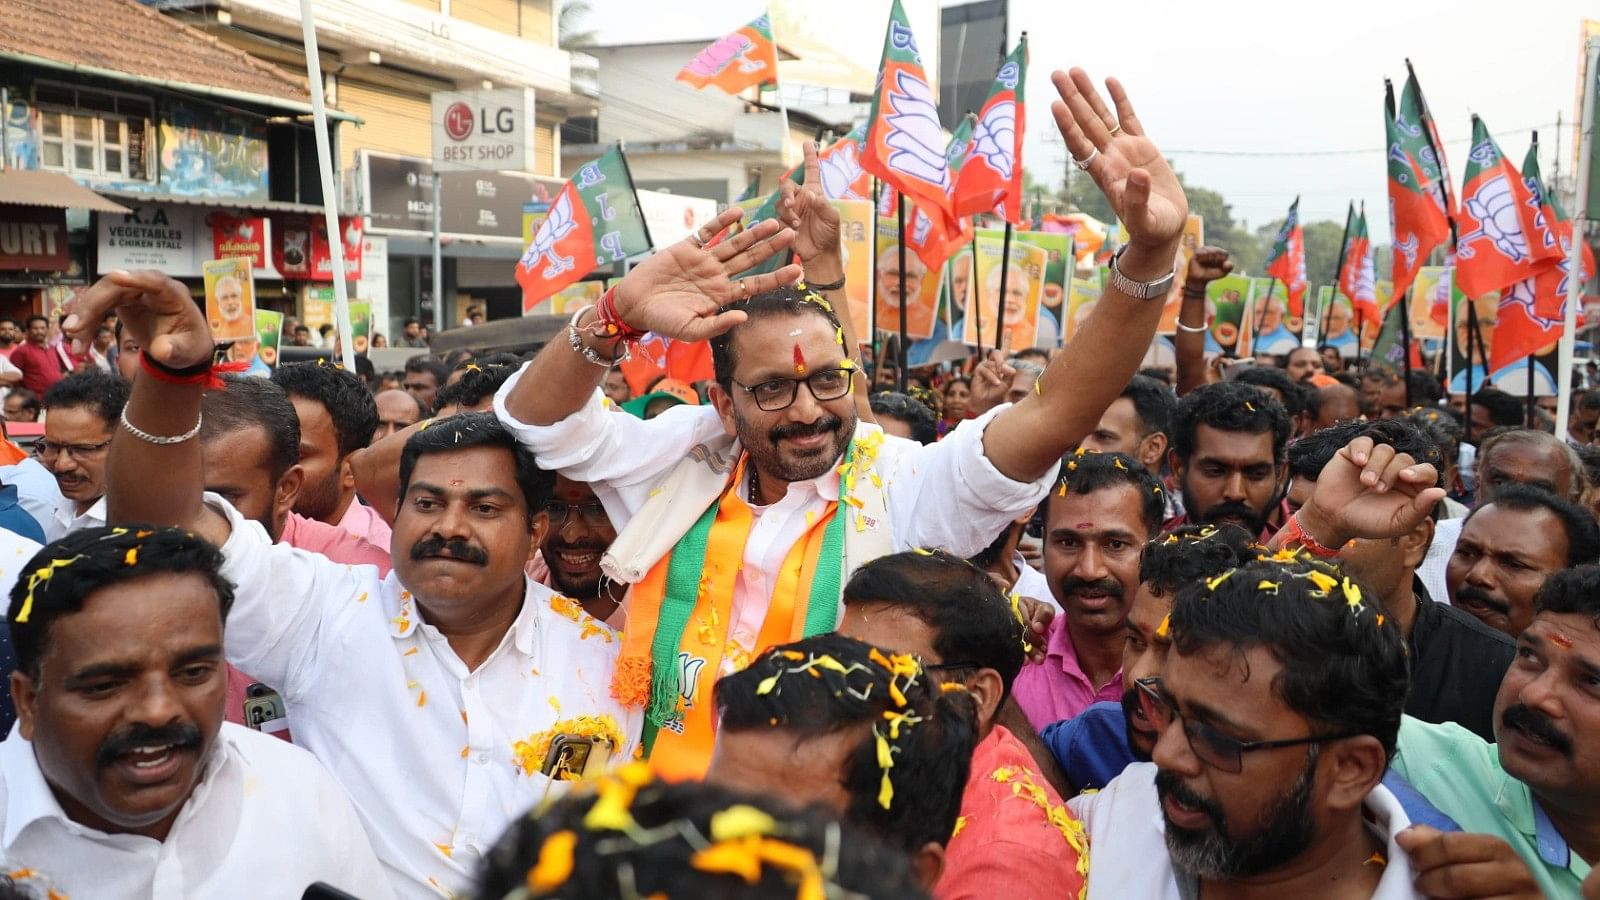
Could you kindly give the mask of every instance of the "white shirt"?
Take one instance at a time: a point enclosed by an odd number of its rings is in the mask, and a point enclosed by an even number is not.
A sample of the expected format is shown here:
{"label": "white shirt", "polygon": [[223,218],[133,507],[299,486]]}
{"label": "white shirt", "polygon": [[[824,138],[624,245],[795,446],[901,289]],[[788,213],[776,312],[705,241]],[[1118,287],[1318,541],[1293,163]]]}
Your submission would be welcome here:
{"label": "white shirt", "polygon": [[106,525],[106,499],[103,493],[83,514],[76,513],[76,501],[64,497],[58,506],[52,519],[45,529],[48,542],[52,542],[79,530]]}
{"label": "white shirt", "polygon": [[1047,577],[1027,563],[1020,553],[1015,553],[1014,564],[1017,568],[1018,577],[1012,589],[1018,596],[1034,599],[1046,604],[1060,612],[1062,608],[1054,596]]}
{"label": "white shirt", "polygon": [[17,486],[19,505],[39,523],[41,529],[48,535],[57,510],[64,500],[54,475],[36,459],[28,458],[14,465],[0,466],[0,484]]}
{"label": "white shirt", "polygon": [[1435,525],[1434,537],[1417,572],[1433,601],[1449,604],[1450,600],[1446,579],[1446,569],[1465,522],[1464,518],[1440,519]]}
{"label": "white shirt", "polygon": [[[1156,766],[1152,763],[1133,763],[1099,792],[1078,795],[1067,802],[1070,809],[1083,823],[1089,835],[1090,851],[1088,894],[1090,900],[1136,898],[1147,900],[1187,900],[1199,894],[1192,874],[1174,868],[1165,843],[1163,814],[1155,784]],[[1412,823],[1393,794],[1380,783],[1366,797],[1367,826],[1386,840],[1386,868],[1372,897],[1381,900],[1422,897],[1413,889],[1414,874],[1404,851],[1397,844],[1394,837]]]}
{"label": "white shirt", "polygon": [[131,834],[108,834],[69,820],[39,769],[32,745],[15,730],[0,746],[0,835],[7,859],[35,871],[59,894],[82,898],[176,900],[231,897],[298,898],[310,883],[324,882],[369,900],[393,896],[347,795],[308,753],[286,742],[231,723],[222,724],[204,772],[164,841]]}
{"label": "white shirt", "polygon": [[223,576],[238,587],[226,628],[226,654],[233,665],[279,690],[293,723],[294,743],[313,753],[348,791],[397,896],[438,898],[446,890],[466,894],[483,856],[509,823],[559,787],[538,772],[528,776],[519,766],[513,745],[581,715],[610,715],[625,742],[611,759],[628,759],[643,715],[624,708],[608,694],[619,643],[613,630],[579,612],[576,621],[555,610],[552,590],[528,581],[523,608],[502,641],[482,665],[470,673],[439,631],[421,620],[421,612],[394,572],[381,580],[375,567],[341,565],[322,556],[272,542],[258,523],[246,520],[214,494],[206,501],[229,518],[233,532],[223,547]]}
{"label": "white shirt", "polygon": [[[938,443],[926,445],[886,435],[877,452],[876,470],[883,480],[895,551],[939,547],[965,559],[981,551],[1014,520],[1040,502],[1057,476],[1058,464],[1031,483],[1016,482],[1001,474],[983,453],[982,434],[991,419],[1010,405],[1006,403],[977,418],[962,423]],[[725,434],[721,419],[711,406],[677,406],[651,420],[609,413],[598,388],[589,403],[569,417],[547,426],[531,426],[514,419],[505,408],[506,398],[526,373],[526,365],[498,391],[493,402],[496,416],[539,461],[541,466],[590,485],[620,531],[649,497],[656,484],[698,444]],[[833,469],[811,481],[791,483],[784,498],[769,506],[756,508],[731,609],[729,636],[748,651],[754,648],[783,562],[792,547],[839,496],[839,476]],[[734,654],[724,654],[724,674],[738,663]],[[748,500],[748,482],[735,487]]]}
{"label": "white shirt", "polygon": [[5,620],[9,607],[11,590],[31,559],[42,548],[41,544],[7,529],[0,528],[0,620]]}

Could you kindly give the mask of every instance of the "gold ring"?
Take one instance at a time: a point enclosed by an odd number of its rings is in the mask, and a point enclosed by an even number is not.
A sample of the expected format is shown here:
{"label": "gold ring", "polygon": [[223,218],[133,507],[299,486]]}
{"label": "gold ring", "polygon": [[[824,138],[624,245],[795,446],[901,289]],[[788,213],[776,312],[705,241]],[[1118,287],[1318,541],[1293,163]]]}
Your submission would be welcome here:
{"label": "gold ring", "polygon": [[698,229],[691,232],[688,237],[697,249],[703,249],[705,245],[705,240],[701,235]]}
{"label": "gold ring", "polygon": [[1113,137],[1122,131],[1120,123],[1115,123],[1110,128],[1108,134]]}
{"label": "gold ring", "polygon": [[748,285],[745,279],[740,279],[738,283],[741,293],[741,300],[748,300],[750,296]]}

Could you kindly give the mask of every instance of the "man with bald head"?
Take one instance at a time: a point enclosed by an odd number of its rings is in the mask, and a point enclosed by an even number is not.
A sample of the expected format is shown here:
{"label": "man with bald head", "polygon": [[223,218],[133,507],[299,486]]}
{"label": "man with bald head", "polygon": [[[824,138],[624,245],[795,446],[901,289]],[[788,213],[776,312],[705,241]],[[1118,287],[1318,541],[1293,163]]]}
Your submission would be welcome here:
{"label": "man with bald head", "polygon": [[1317,390],[1312,404],[1314,413],[1313,431],[1333,426],[1342,422],[1353,420],[1360,417],[1360,397],[1356,390],[1341,383],[1335,383]]}
{"label": "man with bald head", "polygon": [[419,421],[424,414],[421,404],[414,395],[404,390],[396,389],[389,389],[377,393],[374,398],[378,414],[378,426],[374,432],[371,443],[375,443],[380,440]]}

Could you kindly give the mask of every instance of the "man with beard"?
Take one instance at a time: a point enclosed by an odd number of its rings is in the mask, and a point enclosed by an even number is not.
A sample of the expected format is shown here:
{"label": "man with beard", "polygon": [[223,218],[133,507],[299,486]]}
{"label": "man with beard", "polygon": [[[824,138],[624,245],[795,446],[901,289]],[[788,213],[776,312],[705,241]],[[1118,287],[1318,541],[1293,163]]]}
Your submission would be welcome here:
{"label": "man with beard", "polygon": [[0,747],[0,826],[4,857],[28,868],[8,872],[13,880],[49,879],[52,896],[123,898],[166,896],[296,896],[319,880],[367,896],[392,896],[346,793],[306,751],[238,725],[224,723],[223,623],[234,595],[215,547],[177,529],[99,528],[80,530],[48,546],[26,563],[27,577],[11,591],[7,618],[17,661],[9,681],[20,722]]}
{"label": "man with beard", "polygon": [[617,617],[626,587],[605,577],[601,567],[601,558],[618,535],[603,505],[590,486],[558,474],[554,480],[551,498],[543,507],[551,525],[536,557],[529,567],[529,575],[537,581],[578,602],[588,614],[605,622]]}
{"label": "man with beard", "polygon": [[[1428,722],[1455,722],[1486,738],[1492,737],[1491,713],[1496,690],[1513,657],[1514,641],[1451,604],[1434,602],[1416,571],[1432,539],[1440,507],[1436,506],[1409,531],[1392,538],[1356,539],[1337,544],[1343,570],[1366,587],[1405,638],[1411,670],[1411,685],[1404,712]],[[1311,502],[1323,471],[1342,448],[1360,436],[1442,469],[1442,455],[1430,437],[1402,418],[1369,422],[1352,422],[1316,433],[1288,447],[1291,504]],[[1315,518],[1318,509],[1304,512]]]}
{"label": "man with beard", "polygon": [[1222,382],[1201,386],[1180,400],[1175,418],[1169,462],[1182,493],[1186,515],[1166,522],[1164,531],[1185,524],[1236,524],[1264,542],[1273,534],[1268,522],[1281,498],[1285,470],[1283,458],[1292,422],[1281,404],[1254,386],[1233,382]]}
{"label": "man with beard", "polygon": [[1045,635],[1045,658],[1024,667],[1016,680],[1016,702],[1035,730],[1074,717],[1096,701],[1118,701],[1123,691],[1122,663],[1128,607],[1138,588],[1140,550],[1160,529],[1164,506],[1163,491],[1154,477],[1130,457],[1120,454],[1097,454],[1080,451],[1066,460],[1060,488],[1045,499],[1044,572],[1061,614],[1053,618]]}
{"label": "man with beard", "polygon": [[1023,624],[1003,593],[982,572],[942,551],[920,551],[883,556],[858,569],[845,589],[846,609],[840,632],[916,657],[942,692],[960,687],[977,706],[977,742],[961,800],[961,817],[949,844],[944,871],[932,893],[939,900],[1031,895],[1043,883],[1057,896],[1073,897],[1082,883],[1080,859],[1084,849],[1080,825],[1065,813],[1058,795],[1035,762],[1028,747],[1001,722],[1006,698],[1024,661]]}
{"label": "man with beard", "polygon": [[398,472],[402,495],[394,525],[390,575],[278,545],[218,496],[202,496],[202,453],[196,436],[212,346],[202,314],[181,283],[154,272],[109,274],[84,294],[68,329],[89,328],[112,308],[150,351],[143,364],[189,374],[185,384],[140,374],[110,462],[113,520],[181,525],[222,547],[224,576],[239,587],[229,615],[229,662],[280,690],[298,743],[325,762],[353,801],[392,886],[408,897],[464,891],[495,834],[551,790],[562,756],[546,760],[551,737],[580,732],[594,762],[631,753],[640,717],[609,699],[605,686],[618,652],[615,633],[523,574],[530,547],[545,536],[550,478],[489,413],[439,419],[410,437]]}
{"label": "man with beard", "polygon": [[305,473],[294,509],[303,516],[339,527],[383,548],[389,545],[390,527],[378,514],[359,500],[350,455],[369,446],[378,424],[378,410],[370,392],[354,374],[320,361],[278,366],[270,379],[287,393],[299,420],[301,437],[300,464]]}
{"label": "man with beard", "polygon": [[1092,843],[1090,897],[1190,897],[1248,889],[1269,896],[1325,896],[1331,883],[1341,885],[1345,896],[1413,898],[1415,873],[1395,838],[1411,822],[1395,796],[1380,783],[1396,740],[1408,678],[1404,645],[1398,630],[1338,569],[1306,559],[1252,562],[1179,590],[1166,629],[1172,643],[1159,677],[1137,681],[1141,711],[1157,736],[1152,764],[1133,764],[1099,793],[1077,797],[1069,804],[1084,820]]}
{"label": "man with beard", "polygon": [[1392,764],[1427,797],[1469,830],[1496,835],[1508,841],[1531,870],[1543,897],[1574,897],[1600,857],[1600,693],[1594,689],[1600,674],[1600,566],[1584,565],[1553,574],[1538,592],[1533,622],[1518,639],[1516,661],[1506,673],[1494,702],[1494,744],[1456,726],[1427,724],[1408,717],[1400,725],[1399,748]]}
{"label": "man with beard", "polygon": [[1132,457],[1152,473],[1158,473],[1167,453],[1172,419],[1178,400],[1168,385],[1144,375],[1136,375],[1107,409],[1093,431],[1082,440],[1080,446],[1088,450],[1104,453],[1121,453]]}
{"label": "man with beard", "polygon": [[1516,486],[1497,489],[1492,500],[1477,507],[1466,519],[1445,572],[1450,602],[1487,625],[1516,639],[1534,619],[1535,595],[1548,577],[1564,568],[1594,562],[1600,554],[1600,531],[1593,516],[1583,507],[1535,488]]}
{"label": "man with beard", "polygon": [[72,374],[53,384],[44,396],[46,421],[38,459],[55,477],[63,498],[46,530],[48,540],[58,539],[78,529],[101,526],[106,523],[107,456],[109,447],[128,394],[128,385],[118,377],[97,372]]}
{"label": "man with beard", "polygon": [[1322,357],[1314,347],[1296,347],[1287,354],[1284,367],[1291,379],[1298,383],[1311,387],[1316,376],[1325,374]]}
{"label": "man with beard", "polygon": [[[1089,172],[1131,233],[1098,308],[1079,335],[1086,345],[1110,349],[1102,354],[1064,354],[1050,365],[1032,393],[957,427],[943,441],[925,446],[890,438],[859,420],[860,363],[850,358],[857,345],[834,313],[845,304],[838,214],[820,193],[815,147],[807,147],[804,185],[786,184],[779,216],[721,242],[712,240],[741,216],[735,209],[630,271],[593,310],[578,310],[564,340],[554,340],[496,396],[495,413],[545,464],[592,486],[621,530],[602,567],[632,587],[613,694],[646,713],[644,741],[656,769],[678,778],[703,772],[715,730],[706,684],[785,636],[830,630],[839,620],[841,586],[855,567],[898,549],[927,546],[969,557],[1041,499],[1054,481],[1060,458],[1087,433],[1134,373],[1159,318],[1188,207],[1181,186],[1141,128],[1118,82],[1108,83],[1123,118],[1112,135],[1111,114],[1084,72],[1053,77],[1064,102],[1053,109],[1077,159],[1095,158]],[[597,390],[607,366],[647,331],[679,340],[711,339],[715,377],[710,406],[677,408],[649,421],[610,414]],[[735,282],[730,276],[790,245],[802,263]],[[784,286],[804,273],[806,286]]]}

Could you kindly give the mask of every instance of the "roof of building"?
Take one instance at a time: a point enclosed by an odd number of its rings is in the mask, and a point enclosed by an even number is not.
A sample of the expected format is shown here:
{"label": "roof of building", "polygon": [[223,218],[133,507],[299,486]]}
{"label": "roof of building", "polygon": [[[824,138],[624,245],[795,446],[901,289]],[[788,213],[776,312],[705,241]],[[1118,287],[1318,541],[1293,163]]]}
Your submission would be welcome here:
{"label": "roof of building", "polygon": [[265,101],[286,101],[300,107],[311,102],[304,79],[228,45],[198,29],[131,0],[0,0],[0,18],[7,26],[0,29],[0,56],[122,74],[139,81],[165,83],[180,89],[219,90]]}

